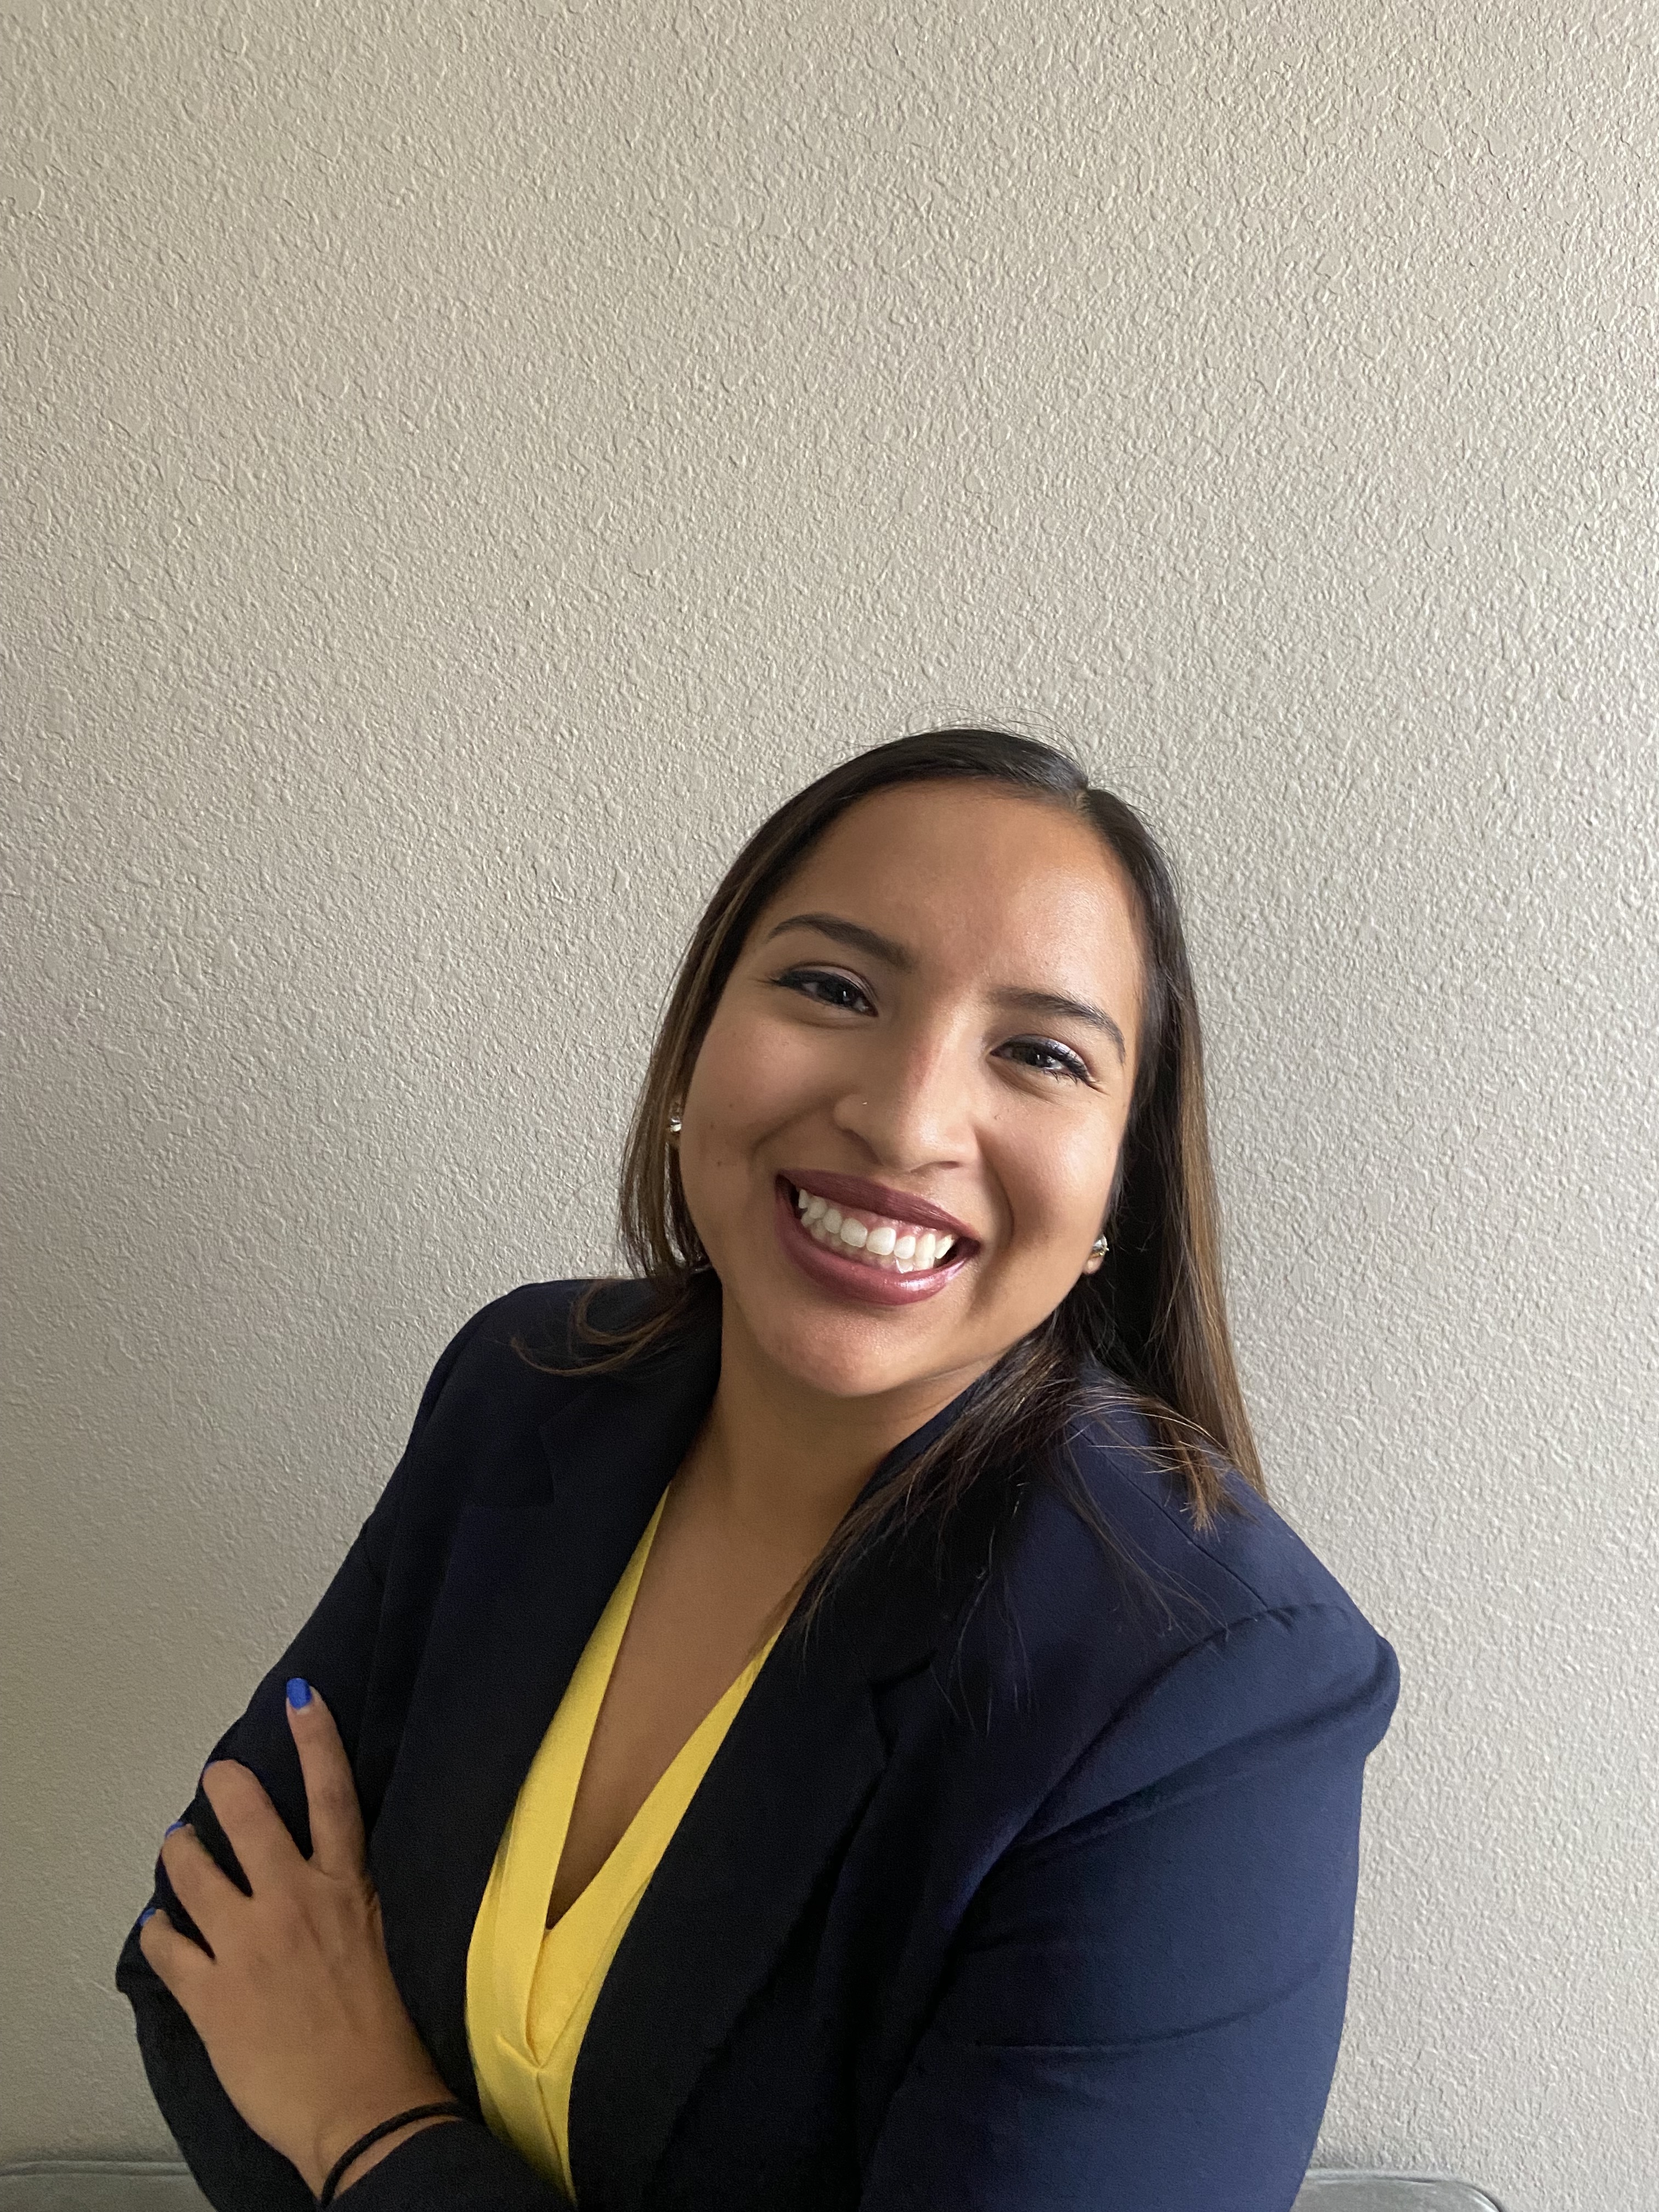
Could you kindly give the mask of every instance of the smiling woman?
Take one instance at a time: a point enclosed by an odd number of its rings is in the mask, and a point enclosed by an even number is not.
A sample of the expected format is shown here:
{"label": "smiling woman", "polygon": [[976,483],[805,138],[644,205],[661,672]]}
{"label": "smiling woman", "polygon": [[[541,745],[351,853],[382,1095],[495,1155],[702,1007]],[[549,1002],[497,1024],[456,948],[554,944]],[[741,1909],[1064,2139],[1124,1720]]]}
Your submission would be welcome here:
{"label": "smiling woman", "polygon": [[1394,1710],[1395,1655],[1266,1500],[1225,1324],[1196,1005],[1170,872],[1139,817],[1052,750],[996,730],[909,737],[848,761],[786,804],[739,854],[693,935],[645,1078],[623,1166],[623,1280],[528,1286],[475,1316],[438,1363],[403,1460],[324,1599],[216,1751],[119,1964],[154,2090],[204,2189],[222,2207],[299,2207],[342,2191],[374,2208],[760,2212],[1131,2205],[1140,2212],[1284,2212],[1303,2177],[1330,2084],[1346,2001],[1363,1767]]}

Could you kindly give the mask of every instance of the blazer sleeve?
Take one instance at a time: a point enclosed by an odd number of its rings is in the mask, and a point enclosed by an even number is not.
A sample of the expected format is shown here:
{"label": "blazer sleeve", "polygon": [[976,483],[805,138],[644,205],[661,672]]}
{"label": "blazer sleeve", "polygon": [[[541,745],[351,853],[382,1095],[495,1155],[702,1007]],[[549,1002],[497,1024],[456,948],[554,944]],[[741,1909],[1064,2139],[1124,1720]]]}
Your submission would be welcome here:
{"label": "blazer sleeve", "polygon": [[[203,1766],[221,1757],[239,1759],[257,1774],[304,1851],[311,1848],[304,1786],[284,1711],[285,1681],[295,1674],[313,1681],[327,1702],[356,1770],[361,1725],[374,1661],[386,1568],[411,1455],[471,1335],[495,1310],[487,1306],[450,1343],[428,1380],[402,1459],[315,1609],[254,1692],[245,1712],[218,1741]],[[249,2128],[221,2087],[197,2030],[139,1949],[136,1920],[118,1958],[115,1986],[132,2003],[141,2056],[155,2100],[199,2186],[220,2212],[310,2212],[314,2201],[295,2166]],[[248,1885],[199,1783],[185,1815],[225,1873],[246,1890]],[[200,1940],[157,1857],[150,1902],[163,1906],[177,1926]],[[449,2126],[428,2133],[463,2132]]]}
{"label": "blazer sleeve", "polygon": [[1305,2174],[1328,2097],[1341,2035],[1352,1943],[1364,1760],[1386,1729],[1398,1692],[1393,1649],[1352,1609],[1322,1604],[1255,1615],[1189,1652],[1106,1729],[994,1868],[975,1897],[937,2008],[885,2112],[866,2167],[860,2212],[1288,2212]]}

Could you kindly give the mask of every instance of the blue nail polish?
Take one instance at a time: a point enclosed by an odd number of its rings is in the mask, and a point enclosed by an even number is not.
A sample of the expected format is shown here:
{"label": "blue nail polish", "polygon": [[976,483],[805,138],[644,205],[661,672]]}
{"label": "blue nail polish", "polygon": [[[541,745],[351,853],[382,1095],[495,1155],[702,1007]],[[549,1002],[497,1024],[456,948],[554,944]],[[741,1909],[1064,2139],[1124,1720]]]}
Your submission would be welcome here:
{"label": "blue nail polish", "polygon": [[289,1705],[296,1709],[301,1709],[310,1702],[312,1694],[310,1685],[302,1678],[296,1677],[289,1679],[286,1687],[287,1698]]}
{"label": "blue nail polish", "polygon": [[164,1838],[179,1831],[185,1826],[185,1822],[181,1820],[171,1823],[164,1832]]}
{"label": "blue nail polish", "polygon": [[145,1909],[139,1917],[138,1925],[141,1929],[154,1916],[159,1908],[152,1905]]}

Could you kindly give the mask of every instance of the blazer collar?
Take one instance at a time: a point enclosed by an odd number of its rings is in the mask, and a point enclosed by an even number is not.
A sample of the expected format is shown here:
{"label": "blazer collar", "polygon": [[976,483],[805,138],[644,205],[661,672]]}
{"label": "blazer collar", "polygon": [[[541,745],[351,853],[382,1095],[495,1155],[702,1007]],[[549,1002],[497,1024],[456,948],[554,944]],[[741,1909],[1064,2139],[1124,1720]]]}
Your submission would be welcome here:
{"label": "blazer collar", "polygon": [[[635,2212],[695,2081],[774,1963],[821,1869],[873,1789],[886,1757],[871,1690],[927,1661],[984,1570],[985,1532],[963,1519],[945,1547],[917,1531],[856,1562],[805,1638],[791,1625],[778,1639],[659,1864],[606,1974],[573,2081],[569,2151],[583,2212]],[[588,1638],[665,1486],[695,1437],[719,1377],[718,1319],[627,1373],[577,1380],[540,1429],[548,1475],[523,1504],[469,1504],[462,1514],[428,1635],[398,1759],[370,1846],[392,1964],[412,2015],[452,2090],[477,2105],[465,2024],[466,1959],[471,1929],[497,1846],[523,1780]],[[897,1447],[872,1474],[866,1492],[886,1482],[962,1411],[970,1390]]]}

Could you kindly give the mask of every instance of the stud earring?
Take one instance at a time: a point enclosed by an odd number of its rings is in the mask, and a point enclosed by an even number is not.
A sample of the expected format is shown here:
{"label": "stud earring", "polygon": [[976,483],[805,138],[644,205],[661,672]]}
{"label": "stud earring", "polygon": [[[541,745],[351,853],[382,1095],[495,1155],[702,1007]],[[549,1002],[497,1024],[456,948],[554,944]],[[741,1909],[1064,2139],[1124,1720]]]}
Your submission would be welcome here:
{"label": "stud earring", "polygon": [[679,1109],[676,1107],[671,1110],[668,1119],[668,1131],[671,1139],[677,1140],[680,1136],[683,1126],[682,1116]]}
{"label": "stud earring", "polygon": [[1093,1256],[1097,1259],[1103,1259],[1110,1249],[1108,1237],[1103,1233],[1095,1239],[1091,1248]]}

